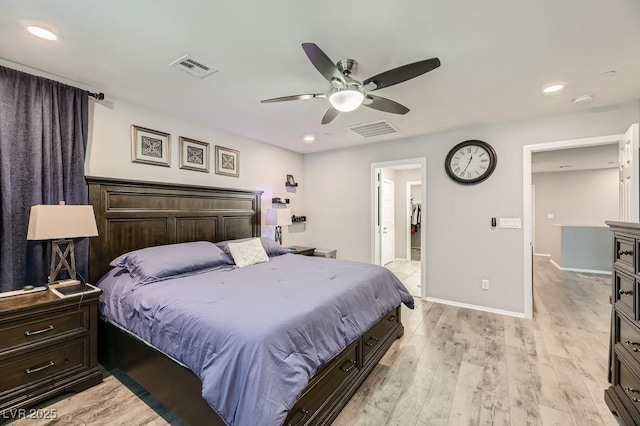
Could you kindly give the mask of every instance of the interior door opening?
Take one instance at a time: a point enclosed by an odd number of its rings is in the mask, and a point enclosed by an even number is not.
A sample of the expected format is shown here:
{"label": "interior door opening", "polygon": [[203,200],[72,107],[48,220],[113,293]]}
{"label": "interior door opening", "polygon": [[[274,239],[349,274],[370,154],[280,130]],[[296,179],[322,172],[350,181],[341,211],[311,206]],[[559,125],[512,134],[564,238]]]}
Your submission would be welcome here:
{"label": "interior door opening", "polygon": [[426,297],[426,211],[426,159],[420,158],[372,164],[372,263],[387,267],[392,272],[402,281],[413,296],[422,298]]}

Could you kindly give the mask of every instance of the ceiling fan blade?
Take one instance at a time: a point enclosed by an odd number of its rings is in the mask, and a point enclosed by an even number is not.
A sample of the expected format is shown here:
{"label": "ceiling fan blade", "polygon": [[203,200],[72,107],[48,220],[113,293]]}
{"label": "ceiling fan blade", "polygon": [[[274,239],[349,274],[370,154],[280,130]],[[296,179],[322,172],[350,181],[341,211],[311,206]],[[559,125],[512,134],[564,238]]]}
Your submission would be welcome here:
{"label": "ceiling fan blade", "polygon": [[438,58],[429,59],[402,66],[382,73],[365,80],[362,84],[365,86],[370,83],[375,84],[375,88],[370,90],[376,90],[394,85],[408,80],[414,78],[439,67],[441,64]]}
{"label": "ceiling fan blade", "polygon": [[391,113],[404,115],[410,111],[407,107],[389,99],[369,94],[366,98],[372,102],[366,102],[362,105],[378,110]]}
{"label": "ceiling fan blade", "polygon": [[330,107],[327,111],[323,117],[321,124],[324,125],[329,123],[333,120],[338,116],[339,112],[338,110],[332,107]]}
{"label": "ceiling fan blade", "polygon": [[316,68],[332,85],[336,80],[341,82],[343,86],[346,82],[341,72],[329,57],[314,43],[303,43],[302,46],[309,59]]}
{"label": "ceiling fan blade", "polygon": [[313,99],[319,97],[324,97],[324,94],[303,94],[299,95],[294,95],[274,98],[263,100],[262,99],[261,103],[269,103],[286,101],[299,100],[306,100]]}

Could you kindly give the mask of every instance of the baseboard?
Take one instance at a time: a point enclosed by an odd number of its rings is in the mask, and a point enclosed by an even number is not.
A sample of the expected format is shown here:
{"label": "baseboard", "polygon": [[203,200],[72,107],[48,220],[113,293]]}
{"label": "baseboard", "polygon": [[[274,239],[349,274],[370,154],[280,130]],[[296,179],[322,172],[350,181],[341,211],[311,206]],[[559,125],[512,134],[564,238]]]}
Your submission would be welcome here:
{"label": "baseboard", "polygon": [[550,263],[551,263],[558,269],[563,271],[572,272],[578,272],[589,273],[607,275],[611,275],[613,271],[597,270],[586,269],[572,268],[567,268],[559,266],[555,261],[551,260],[550,259]]}
{"label": "baseboard", "polygon": [[493,313],[520,318],[524,318],[524,313],[504,310],[476,305],[469,304],[430,297],[426,297],[424,300],[431,302],[443,304],[471,309],[481,311]]}
{"label": "baseboard", "polygon": [[547,257],[551,257],[551,254],[538,253],[534,253],[534,256]]}

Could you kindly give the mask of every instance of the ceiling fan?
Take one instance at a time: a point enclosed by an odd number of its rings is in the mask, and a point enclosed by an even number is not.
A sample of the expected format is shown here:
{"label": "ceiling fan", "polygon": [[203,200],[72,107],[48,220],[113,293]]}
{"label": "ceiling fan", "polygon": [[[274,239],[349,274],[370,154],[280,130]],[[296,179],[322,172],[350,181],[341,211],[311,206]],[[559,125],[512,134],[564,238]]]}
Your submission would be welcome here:
{"label": "ceiling fan", "polygon": [[439,67],[441,63],[437,57],[409,64],[380,73],[361,82],[354,79],[350,76],[357,66],[357,61],[350,59],[342,59],[335,65],[324,52],[314,43],[303,43],[302,47],[309,59],[315,67],[331,84],[330,88],[324,93],[294,95],[262,100],[261,103],[269,103],[296,100],[305,100],[317,98],[324,98],[329,101],[330,107],[325,114],[321,123],[327,124],[337,117],[340,112],[346,112],[355,110],[361,105],[381,111],[397,114],[405,114],[410,111],[407,107],[389,99],[373,95],[368,92],[388,87],[414,78]]}

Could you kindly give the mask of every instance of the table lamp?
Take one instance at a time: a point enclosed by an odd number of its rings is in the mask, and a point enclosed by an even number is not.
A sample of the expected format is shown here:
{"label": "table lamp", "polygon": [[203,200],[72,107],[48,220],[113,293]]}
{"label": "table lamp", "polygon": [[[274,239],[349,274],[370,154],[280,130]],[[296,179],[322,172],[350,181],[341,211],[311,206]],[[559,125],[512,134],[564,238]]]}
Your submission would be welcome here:
{"label": "table lamp", "polygon": [[286,208],[271,208],[267,209],[266,222],[267,225],[276,225],[275,232],[275,241],[279,242],[282,246],[282,225],[292,225],[291,217],[291,213],[290,209]]}
{"label": "table lamp", "polygon": [[67,271],[72,279],[76,279],[75,250],[72,238],[90,237],[98,235],[94,213],[92,205],[66,205],[63,200],[59,205],[36,205],[31,207],[27,240],[52,240],[50,273],[49,278],[49,283],[55,282],[58,275],[63,271]]}

